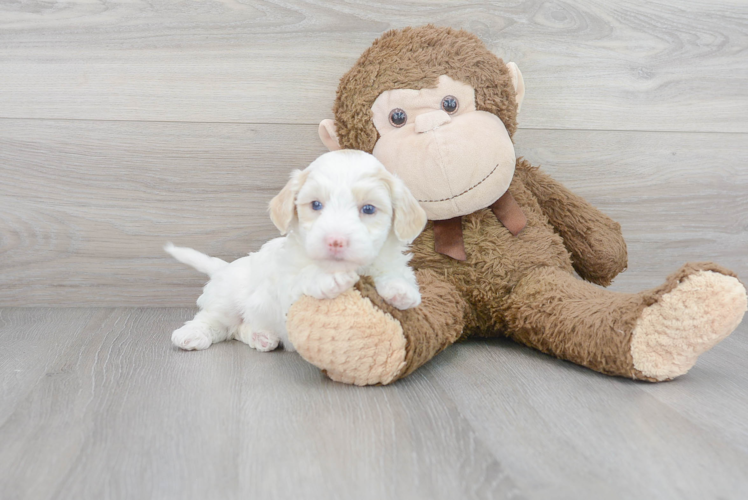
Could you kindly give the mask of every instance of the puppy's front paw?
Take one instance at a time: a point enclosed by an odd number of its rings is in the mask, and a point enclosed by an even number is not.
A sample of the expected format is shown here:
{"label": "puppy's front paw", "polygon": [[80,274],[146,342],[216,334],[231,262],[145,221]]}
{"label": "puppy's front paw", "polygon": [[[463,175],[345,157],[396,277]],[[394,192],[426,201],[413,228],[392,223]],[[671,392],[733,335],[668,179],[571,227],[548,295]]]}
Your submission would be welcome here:
{"label": "puppy's front paw", "polygon": [[387,303],[398,309],[403,310],[412,308],[418,306],[421,302],[421,296],[419,290],[405,280],[399,279],[394,279],[378,283],[376,287],[378,293]]}
{"label": "puppy's front paw", "polygon": [[174,331],[172,335],[172,341],[175,346],[185,350],[201,350],[206,349],[210,346],[212,342],[208,334],[207,334],[201,329],[199,325],[191,324],[187,324],[182,327]]}
{"label": "puppy's front paw", "polygon": [[309,294],[313,297],[319,299],[333,299],[348,290],[352,288],[359,279],[359,275],[353,271],[348,272],[338,272],[324,275],[320,277],[316,287],[313,287]]}

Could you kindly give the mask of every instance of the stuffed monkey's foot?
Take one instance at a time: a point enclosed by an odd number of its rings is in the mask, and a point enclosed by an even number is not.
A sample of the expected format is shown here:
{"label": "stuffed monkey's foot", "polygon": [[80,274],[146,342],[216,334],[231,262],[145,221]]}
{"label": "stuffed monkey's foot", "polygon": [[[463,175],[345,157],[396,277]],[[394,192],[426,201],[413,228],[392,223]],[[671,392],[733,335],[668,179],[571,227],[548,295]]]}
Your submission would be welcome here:
{"label": "stuffed monkey's foot", "polygon": [[388,384],[396,379],[404,371],[406,363],[406,341],[400,323],[390,315],[377,308],[357,290],[350,290],[331,300],[318,300],[305,295],[295,303],[288,315],[287,324],[290,340],[304,359],[321,369],[334,381],[358,385]]}
{"label": "stuffed monkey's foot", "polygon": [[659,381],[671,379],[684,374],[694,365],[698,357],[732,333],[741,321],[747,306],[746,290],[736,278],[712,271],[701,270],[685,278],[673,289],[660,297],[655,303],[644,309],[636,324],[632,335],[631,350],[634,367],[645,376]]}

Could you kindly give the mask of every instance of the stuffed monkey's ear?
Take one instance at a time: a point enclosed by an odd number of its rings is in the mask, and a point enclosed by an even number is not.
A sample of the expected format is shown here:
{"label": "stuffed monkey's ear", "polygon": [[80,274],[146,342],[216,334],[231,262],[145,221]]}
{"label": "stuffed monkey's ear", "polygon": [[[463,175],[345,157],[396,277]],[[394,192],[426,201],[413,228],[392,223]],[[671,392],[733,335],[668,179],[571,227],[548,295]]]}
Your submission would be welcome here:
{"label": "stuffed monkey's ear", "polygon": [[405,185],[401,179],[387,172],[389,182],[392,194],[394,214],[393,230],[398,240],[407,243],[411,243],[423,230],[427,222],[427,216],[424,210],[420,206],[418,202]]}
{"label": "stuffed monkey's ear", "polygon": [[334,120],[330,119],[324,119],[320,124],[318,130],[319,136],[324,145],[328,148],[329,151],[334,151],[342,149],[338,142],[336,127]]}
{"label": "stuffed monkey's ear", "polygon": [[513,62],[506,63],[512,79],[512,81],[516,95],[517,106],[517,111],[520,111],[522,102],[524,98],[525,92],[525,87],[523,77],[517,65]]}
{"label": "stuffed monkey's ear", "polygon": [[307,174],[300,170],[295,170],[291,173],[291,177],[279,194],[272,199],[269,205],[270,219],[283,235],[287,234],[296,213],[295,206],[296,196],[306,180]]}

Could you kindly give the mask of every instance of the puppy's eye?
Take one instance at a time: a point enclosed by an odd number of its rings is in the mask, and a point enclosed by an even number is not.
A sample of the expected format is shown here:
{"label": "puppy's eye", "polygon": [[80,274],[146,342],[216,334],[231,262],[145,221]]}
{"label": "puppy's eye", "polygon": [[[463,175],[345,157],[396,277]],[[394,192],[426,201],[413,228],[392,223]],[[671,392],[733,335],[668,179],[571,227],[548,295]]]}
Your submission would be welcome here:
{"label": "puppy's eye", "polygon": [[323,204],[319,201],[314,200],[311,204],[313,210],[317,211],[322,210],[323,206]]}
{"label": "puppy's eye", "polygon": [[390,122],[393,126],[398,128],[403,126],[407,121],[407,115],[404,110],[400,109],[401,108],[396,108],[391,111],[389,117]]}
{"label": "puppy's eye", "polygon": [[449,95],[444,97],[441,103],[442,109],[449,114],[452,114],[456,112],[459,106],[458,101],[454,96]]}
{"label": "puppy's eye", "polygon": [[376,207],[372,205],[369,204],[362,206],[361,211],[362,213],[367,215],[371,215],[375,213],[376,211]]}

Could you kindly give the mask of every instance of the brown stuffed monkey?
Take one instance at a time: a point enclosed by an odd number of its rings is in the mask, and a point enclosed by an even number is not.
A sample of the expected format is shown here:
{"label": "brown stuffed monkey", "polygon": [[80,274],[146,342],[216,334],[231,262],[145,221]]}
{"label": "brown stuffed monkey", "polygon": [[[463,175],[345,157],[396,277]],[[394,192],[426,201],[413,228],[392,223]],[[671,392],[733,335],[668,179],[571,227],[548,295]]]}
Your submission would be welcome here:
{"label": "brown stuffed monkey", "polygon": [[371,282],[361,281],[356,288],[331,301],[303,297],[291,308],[287,320],[289,337],[300,354],[334,380],[361,385],[388,384],[409,374],[456,340],[472,336],[507,336],[520,343],[603,373],[649,381],[668,380],[688,372],[699,356],[731,333],[739,324],[747,307],[746,290],[731,271],[712,263],[688,263],[655,289],[635,294],[616,293],[604,289],[627,264],[627,250],[618,224],[523,159],[516,159],[512,139],[524,90],[523,77],[514,63],[506,64],[489,51],[478,38],[466,32],[431,26],[388,31],[369,48],[340,82],[334,108],[334,119],[320,123],[320,137],[329,149],[349,148],[372,152],[388,169],[402,178],[431,220],[412,246],[412,265],[418,277],[423,302],[417,308],[401,311],[389,306],[377,294]]}

